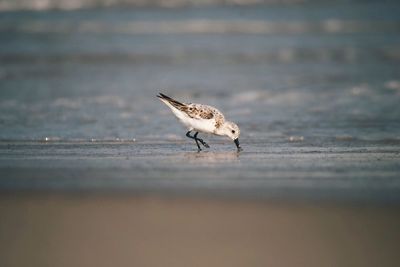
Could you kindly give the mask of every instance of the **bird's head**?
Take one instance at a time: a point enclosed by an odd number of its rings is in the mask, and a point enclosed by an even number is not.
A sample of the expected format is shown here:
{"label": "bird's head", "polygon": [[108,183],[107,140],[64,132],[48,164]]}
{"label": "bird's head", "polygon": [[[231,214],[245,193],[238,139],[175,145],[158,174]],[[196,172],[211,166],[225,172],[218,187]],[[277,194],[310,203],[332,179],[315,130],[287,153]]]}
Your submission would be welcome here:
{"label": "bird's head", "polygon": [[238,126],[234,123],[232,122],[226,121],[223,126],[223,133],[234,141],[236,146],[238,150],[242,150],[242,149],[239,142],[240,130]]}

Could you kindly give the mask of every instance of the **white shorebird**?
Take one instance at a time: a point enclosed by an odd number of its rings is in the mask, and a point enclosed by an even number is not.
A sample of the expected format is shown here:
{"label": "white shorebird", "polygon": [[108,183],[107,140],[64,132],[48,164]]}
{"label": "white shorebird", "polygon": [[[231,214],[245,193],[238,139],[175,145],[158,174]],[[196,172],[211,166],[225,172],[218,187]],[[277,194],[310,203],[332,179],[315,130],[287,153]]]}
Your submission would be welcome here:
{"label": "white shorebird", "polygon": [[[199,132],[210,133],[220,136],[227,136],[233,140],[239,152],[241,149],[239,142],[240,129],[235,123],[229,121],[225,121],[224,115],[217,109],[211,106],[201,104],[187,103],[182,103],[171,98],[161,93],[157,97],[169,107],[177,118],[189,129],[185,136],[195,140],[198,150],[201,151],[201,148],[199,142],[205,147],[209,148],[209,145],[197,136]],[[191,137],[190,133],[195,130],[195,134]]]}

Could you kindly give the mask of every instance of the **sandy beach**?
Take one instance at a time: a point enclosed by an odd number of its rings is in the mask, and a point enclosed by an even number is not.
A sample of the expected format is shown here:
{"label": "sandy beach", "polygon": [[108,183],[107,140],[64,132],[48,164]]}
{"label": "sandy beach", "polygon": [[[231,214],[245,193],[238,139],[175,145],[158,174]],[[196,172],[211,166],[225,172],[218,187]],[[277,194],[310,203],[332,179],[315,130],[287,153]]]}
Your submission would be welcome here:
{"label": "sandy beach", "polygon": [[400,209],[398,205],[383,205],[326,203],[263,201],[191,197],[167,197],[147,195],[83,194],[59,194],[5,193],[0,196],[0,238],[0,266],[176,266],[353,266],[397,266],[400,259],[398,248],[400,237]]}

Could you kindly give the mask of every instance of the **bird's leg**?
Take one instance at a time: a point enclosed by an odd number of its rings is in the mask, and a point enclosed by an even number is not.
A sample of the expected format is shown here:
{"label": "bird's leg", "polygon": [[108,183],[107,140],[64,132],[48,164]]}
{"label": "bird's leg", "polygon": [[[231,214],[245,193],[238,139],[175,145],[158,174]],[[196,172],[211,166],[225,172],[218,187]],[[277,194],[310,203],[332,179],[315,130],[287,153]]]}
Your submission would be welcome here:
{"label": "bird's leg", "polygon": [[194,138],[196,138],[204,147],[209,148],[210,147],[206,142],[199,138],[197,138],[198,132],[196,132],[194,136]]}
{"label": "bird's leg", "polygon": [[200,140],[200,139],[197,138],[198,132],[196,132],[193,137],[194,137],[195,140],[198,147],[199,151],[201,151],[201,149],[198,142],[199,141],[202,143]]}
{"label": "bird's leg", "polygon": [[190,132],[189,130],[186,134],[187,137],[195,140],[196,144],[198,148],[198,151],[201,151],[200,144],[199,146],[198,139],[196,137],[198,133],[197,131],[196,134],[193,136],[190,135],[191,130]]}

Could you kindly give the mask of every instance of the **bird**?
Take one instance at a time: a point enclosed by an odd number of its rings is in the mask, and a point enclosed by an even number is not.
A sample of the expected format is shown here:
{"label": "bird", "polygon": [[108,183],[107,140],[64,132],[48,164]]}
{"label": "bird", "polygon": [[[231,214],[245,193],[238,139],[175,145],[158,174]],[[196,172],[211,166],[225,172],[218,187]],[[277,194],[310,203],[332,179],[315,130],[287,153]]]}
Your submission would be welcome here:
{"label": "bird", "polygon": [[[192,103],[182,103],[160,92],[157,96],[161,101],[167,105],[182,124],[188,128],[187,137],[194,140],[200,153],[201,149],[200,144],[207,148],[211,147],[202,139],[198,138],[199,132],[213,134],[219,136],[226,136],[233,140],[239,153],[242,149],[239,142],[240,130],[236,123],[226,121],[224,116],[217,108],[207,105]],[[190,134],[194,131],[194,135]]]}

